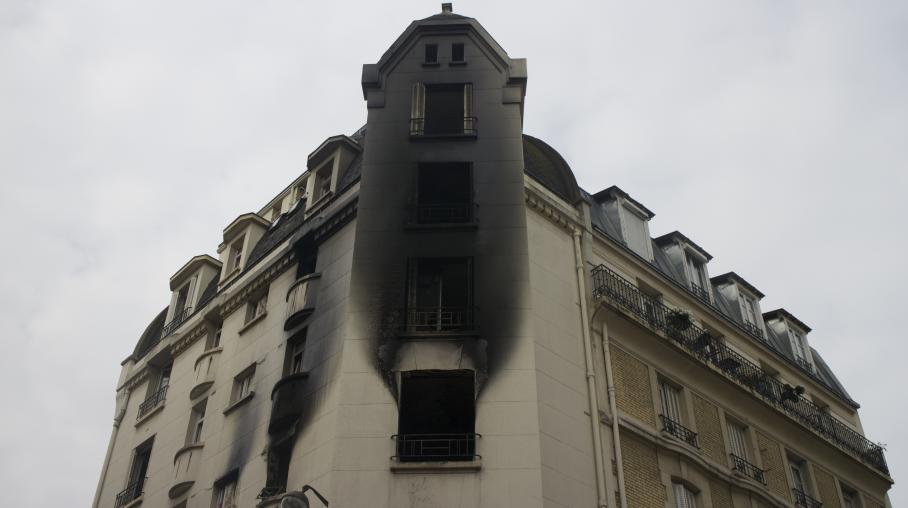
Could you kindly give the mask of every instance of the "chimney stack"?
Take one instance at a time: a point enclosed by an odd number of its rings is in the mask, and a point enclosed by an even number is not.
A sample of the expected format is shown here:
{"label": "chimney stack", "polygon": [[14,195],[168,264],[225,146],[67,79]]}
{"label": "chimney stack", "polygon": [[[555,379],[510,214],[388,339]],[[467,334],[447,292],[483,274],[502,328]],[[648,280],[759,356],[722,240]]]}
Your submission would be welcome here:
{"label": "chimney stack", "polygon": [[453,13],[453,4],[451,3],[442,3],[442,13],[448,14]]}

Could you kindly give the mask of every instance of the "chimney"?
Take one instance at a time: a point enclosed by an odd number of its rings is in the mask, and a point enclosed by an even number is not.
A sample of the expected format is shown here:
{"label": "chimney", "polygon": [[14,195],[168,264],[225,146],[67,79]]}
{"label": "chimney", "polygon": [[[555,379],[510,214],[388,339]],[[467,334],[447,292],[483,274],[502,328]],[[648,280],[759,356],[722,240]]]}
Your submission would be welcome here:
{"label": "chimney", "polygon": [[447,14],[453,13],[453,4],[451,3],[442,3],[442,13]]}

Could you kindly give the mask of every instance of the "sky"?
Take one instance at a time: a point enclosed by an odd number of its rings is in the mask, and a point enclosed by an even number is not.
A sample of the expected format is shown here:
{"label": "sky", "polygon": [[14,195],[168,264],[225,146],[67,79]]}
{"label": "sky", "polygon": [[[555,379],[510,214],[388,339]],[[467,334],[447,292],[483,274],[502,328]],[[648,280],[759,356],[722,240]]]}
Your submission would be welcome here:
{"label": "sky", "polygon": [[[0,430],[0,488],[7,506],[90,506],[109,439],[120,363],[130,353],[146,325],[169,301],[168,278],[194,254],[215,253],[223,228],[239,214],[257,210],[305,169],[306,156],[328,136],[356,131],[367,117],[360,86],[361,65],[375,62],[410,21],[439,12],[439,1],[352,2],[260,1],[3,0],[0,5],[0,212],[6,218],[0,252],[0,379],[7,390]],[[904,403],[905,309],[908,184],[908,2],[844,2],[702,1],[672,2],[559,1],[551,3],[465,0],[454,3],[455,12],[477,18],[512,57],[528,58],[525,132],[546,140],[565,157],[588,192],[617,184],[656,213],[650,227],[654,237],[678,229],[716,257],[708,264],[712,276],[733,270],[764,292],[763,311],[784,307],[814,329],[808,338],[859,403],[867,437],[887,445],[887,456],[895,481],[908,481],[908,404]],[[899,484],[890,492],[893,506],[908,505],[908,489]]]}

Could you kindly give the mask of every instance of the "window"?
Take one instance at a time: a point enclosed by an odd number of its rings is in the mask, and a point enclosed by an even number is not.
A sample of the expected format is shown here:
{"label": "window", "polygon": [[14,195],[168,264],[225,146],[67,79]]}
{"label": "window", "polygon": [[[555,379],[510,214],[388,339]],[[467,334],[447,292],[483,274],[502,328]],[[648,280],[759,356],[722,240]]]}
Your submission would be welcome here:
{"label": "window", "polygon": [[182,317],[183,311],[187,309],[187,305],[189,298],[189,293],[194,279],[185,284],[179,289],[175,302],[173,315],[171,319],[174,321],[179,321]]}
{"label": "window", "polygon": [[473,198],[472,169],[469,163],[425,163],[419,165],[418,173],[417,210],[416,222],[423,224],[440,223],[461,223],[473,221]]}
{"label": "window", "polygon": [[434,64],[438,63],[438,58],[437,60],[438,52],[438,44],[425,44],[425,55],[424,64]]}
{"label": "window", "polygon": [[453,43],[452,46],[452,57],[451,59],[453,63],[464,63],[464,43]]}
{"label": "window", "polygon": [[270,219],[272,223],[276,222],[277,220],[281,215],[281,204],[280,202],[278,203],[272,207],[271,214],[271,219]]}
{"label": "window", "polygon": [[413,331],[433,332],[456,330],[473,329],[472,296],[472,281],[471,258],[421,258],[410,261],[409,272],[409,290],[406,322],[409,329]]}
{"label": "window", "polygon": [[754,300],[748,296],[741,293],[741,302],[743,313],[742,315],[745,323],[754,327],[757,327],[756,304]]}
{"label": "window", "polygon": [[154,439],[153,437],[148,440],[134,449],[128,477],[128,483],[123,491],[118,494],[116,498],[115,506],[119,508],[128,504],[142,495],[148,469]]}
{"label": "window", "polygon": [[186,445],[194,444],[201,442],[202,432],[207,404],[207,397],[205,400],[198,404],[192,409],[189,426],[186,438]]}
{"label": "window", "polygon": [[732,421],[727,421],[727,426],[730,448],[731,453],[740,458],[748,461],[749,455],[746,443],[746,428]]}
{"label": "window", "polygon": [[661,418],[663,426],[663,431],[694,447],[699,447],[696,433],[687,428],[683,424],[684,420],[683,415],[681,392],[681,388],[664,379],[659,381],[659,387],[661,407]]}
{"label": "window", "polygon": [[307,188],[307,184],[305,181],[298,185],[297,185],[294,191],[294,202],[305,201],[308,197]]}
{"label": "window", "polygon": [[807,346],[805,336],[801,333],[790,328],[789,329],[789,338],[792,351],[796,361],[801,365],[807,368],[812,367],[807,354]]}
{"label": "window", "polygon": [[206,346],[206,350],[214,349],[220,346],[221,337],[222,333],[222,324],[218,323],[215,328],[208,336]]}
{"label": "window", "polygon": [[859,498],[857,492],[843,485],[842,488],[842,496],[843,504],[845,508],[860,508],[861,506]]}
{"label": "window", "polygon": [[676,508],[696,508],[697,506],[696,502],[697,494],[685,485],[679,482],[673,482],[672,487],[675,500],[675,504]]}
{"label": "window", "polygon": [[626,206],[622,206],[622,232],[625,242],[629,248],[642,257],[649,260],[652,260],[651,247],[651,241],[648,233],[648,229],[646,219],[635,211]]}
{"label": "window", "polygon": [[233,243],[230,248],[231,250],[231,271],[240,270],[242,266],[243,256],[243,237],[241,239]]}
{"label": "window", "polygon": [[285,366],[285,375],[297,374],[303,372],[303,361],[305,356],[306,336],[306,329],[295,336],[288,340],[287,358]]}
{"label": "window", "polygon": [[260,296],[251,299],[247,305],[245,324],[247,324],[265,314],[267,309],[267,291]]}
{"label": "window", "polygon": [[233,389],[231,399],[231,403],[235,403],[249,396],[252,392],[252,386],[255,369],[255,365],[252,365],[234,378]]}
{"label": "window", "polygon": [[475,119],[473,115],[473,89],[472,84],[436,84],[428,85],[417,83],[413,85],[411,109],[411,136],[434,135],[475,135]]}
{"label": "window", "polygon": [[331,187],[333,171],[333,158],[316,171],[315,178],[315,183],[313,191],[313,203],[317,202],[326,196],[331,193]]}
{"label": "window", "polygon": [[212,508],[236,508],[237,474],[233,473],[215,483],[214,494],[212,501]]}
{"label": "window", "polygon": [[710,301],[709,292],[709,283],[704,264],[689,254],[686,255],[690,275],[691,287],[696,296],[707,301]]}
{"label": "window", "polygon": [[797,458],[789,457],[789,463],[792,483],[796,502],[796,506],[813,506],[809,503],[814,500],[810,497],[811,491],[809,487],[808,477],[806,463],[802,460]]}
{"label": "window", "polygon": [[397,459],[401,461],[457,461],[472,460],[475,456],[475,415],[474,372],[469,370],[451,371],[410,371],[401,373],[401,392],[398,435],[397,440]]}

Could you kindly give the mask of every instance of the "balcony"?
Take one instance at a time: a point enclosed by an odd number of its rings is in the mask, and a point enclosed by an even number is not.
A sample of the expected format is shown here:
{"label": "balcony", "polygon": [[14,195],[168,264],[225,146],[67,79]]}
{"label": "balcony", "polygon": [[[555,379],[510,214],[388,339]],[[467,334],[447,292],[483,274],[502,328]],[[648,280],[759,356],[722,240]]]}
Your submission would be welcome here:
{"label": "balcony", "polygon": [[137,417],[137,421],[142,419],[145,416],[150,414],[159,407],[163,406],[166,396],[168,385],[164,385],[155,392],[139,405]]}
{"label": "balcony", "polygon": [[662,422],[662,430],[680,440],[696,448],[699,448],[697,437],[698,434],[685,427],[679,422],[671,418],[664,415],[659,415]]}
{"label": "balcony", "polygon": [[124,490],[117,494],[115,501],[114,508],[122,508],[132,503],[142,496],[145,479],[144,477],[129,484]]}
{"label": "balcony", "polygon": [[284,326],[284,330],[290,330],[302,323],[314,312],[317,301],[319,283],[321,274],[319,273],[311,273],[300,278],[292,284],[288,291],[286,299],[288,303],[287,315]]}
{"label": "balcony", "polygon": [[420,335],[471,334],[476,332],[478,328],[476,320],[477,309],[472,307],[442,307],[411,307],[402,311],[403,320],[400,324],[401,332],[405,334]]}
{"label": "balcony", "polygon": [[171,334],[192,314],[192,307],[185,307],[183,310],[178,312],[162,329],[161,338],[165,338]]}
{"label": "balcony", "polygon": [[706,303],[710,303],[710,293],[705,289],[699,285],[691,281],[691,292],[698,298]]}
{"label": "balcony", "polygon": [[792,489],[793,495],[795,502],[795,506],[799,507],[810,508],[822,508],[822,503],[807,494],[803,490],[796,488]]}
{"label": "balcony", "polygon": [[218,347],[205,351],[196,359],[194,369],[194,382],[189,395],[190,399],[195,399],[202,395],[214,383],[217,370],[219,356],[222,351],[222,347]]}
{"label": "balcony", "polygon": [[191,488],[195,481],[200,467],[204,443],[193,443],[182,448],[176,452],[174,459],[174,478],[171,487],[168,492],[169,498],[175,499],[182,495]]}
{"label": "balcony", "polygon": [[751,335],[760,340],[764,340],[764,331],[755,324],[745,321],[744,322],[744,327],[747,332]]}
{"label": "balcony", "polygon": [[796,362],[800,368],[810,373],[814,373],[814,368],[810,361],[805,358],[800,357],[796,357]]}
{"label": "balcony", "polygon": [[466,433],[462,434],[408,434],[391,436],[396,440],[396,455],[391,459],[402,462],[472,461],[480,457],[475,453],[476,447],[476,438],[482,436],[474,433]]}
{"label": "balcony", "polygon": [[477,133],[476,125],[477,121],[477,117],[473,116],[464,116],[461,123],[455,119],[451,121],[440,122],[434,126],[430,124],[427,128],[426,117],[417,117],[411,118],[410,125],[410,136],[414,138],[427,137],[425,138],[442,137],[475,137]]}
{"label": "balcony", "polygon": [[306,405],[305,399],[310,395],[306,392],[306,383],[309,376],[308,372],[301,372],[285,376],[275,383],[271,394],[272,406],[268,432],[271,436],[285,432],[292,432],[294,426]]}
{"label": "balcony", "polygon": [[765,485],[764,471],[740,456],[734,454],[730,454],[734,471]]}
{"label": "balcony", "polygon": [[870,441],[862,435],[834,418],[813,402],[802,397],[796,388],[781,383],[760,367],[712,337],[707,331],[690,323],[683,327],[668,317],[674,312],[656,299],[641,292],[635,285],[601,264],[592,271],[594,297],[603,299],[609,306],[651,330],[669,342],[685,351],[694,359],[713,369],[718,373],[735,382],[767,403],[836,446],[884,474],[889,474],[882,447]]}

